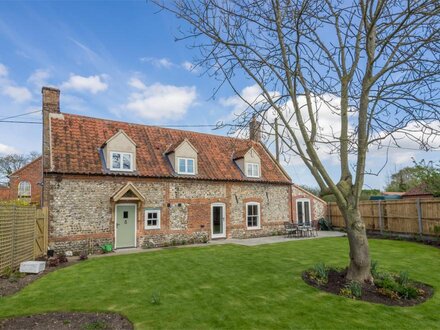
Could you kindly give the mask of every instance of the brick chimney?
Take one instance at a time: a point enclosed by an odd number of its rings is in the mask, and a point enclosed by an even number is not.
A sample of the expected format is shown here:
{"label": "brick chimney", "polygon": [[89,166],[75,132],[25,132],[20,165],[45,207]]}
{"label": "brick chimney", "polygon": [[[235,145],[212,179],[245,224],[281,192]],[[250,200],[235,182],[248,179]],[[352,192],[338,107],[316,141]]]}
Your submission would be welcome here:
{"label": "brick chimney", "polygon": [[249,136],[250,140],[252,140],[256,142],[261,142],[261,124],[258,120],[257,122],[256,116],[253,116],[249,124]]}
{"label": "brick chimney", "polygon": [[45,186],[45,172],[50,170],[51,166],[50,133],[50,118],[51,114],[60,114],[60,90],[55,88],[49,87],[42,87],[42,110],[43,118],[42,141],[43,179],[43,192],[42,205],[47,205],[47,190]]}

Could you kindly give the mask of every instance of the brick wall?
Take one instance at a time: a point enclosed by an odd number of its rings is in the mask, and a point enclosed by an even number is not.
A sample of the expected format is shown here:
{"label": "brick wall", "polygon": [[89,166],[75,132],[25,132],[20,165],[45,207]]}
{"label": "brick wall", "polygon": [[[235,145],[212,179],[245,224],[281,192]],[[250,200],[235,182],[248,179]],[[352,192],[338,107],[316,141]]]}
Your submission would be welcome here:
{"label": "brick wall", "polygon": [[8,187],[1,187],[0,185],[0,201],[10,200],[8,199],[10,199],[9,195],[10,197],[10,188]]}
{"label": "brick wall", "polygon": [[[290,219],[289,198],[289,185],[281,185],[254,183],[226,183],[205,181],[144,179],[134,178],[129,180],[145,198],[145,203],[138,205],[137,242],[138,246],[146,245],[153,246],[185,241],[195,242],[207,240],[211,235],[211,204],[216,203],[224,203],[226,207],[226,237],[246,237],[263,236],[278,233],[283,226],[283,222]],[[75,176],[51,177],[46,177],[47,201],[49,208],[49,244],[56,249],[67,249],[78,250],[87,248],[90,244],[94,245],[114,241],[114,205],[110,197],[127,183],[126,178],[112,177],[95,177]],[[261,230],[246,230],[245,202],[256,201],[261,204]],[[161,212],[161,229],[144,230],[144,208],[159,208]]]}
{"label": "brick wall", "polygon": [[41,200],[42,188],[41,184],[42,180],[42,158],[40,157],[35,160],[14,173],[10,177],[10,194],[9,199],[18,199],[18,186],[21,181],[26,181],[30,182],[31,186],[31,197],[30,201],[36,204],[40,204]]}
{"label": "brick wall", "polygon": [[310,200],[311,206],[311,210],[312,220],[318,220],[321,218],[327,218],[327,203],[319,198],[308,192],[292,184],[292,206],[293,222],[296,222],[297,220],[296,202],[298,199],[305,198]]}

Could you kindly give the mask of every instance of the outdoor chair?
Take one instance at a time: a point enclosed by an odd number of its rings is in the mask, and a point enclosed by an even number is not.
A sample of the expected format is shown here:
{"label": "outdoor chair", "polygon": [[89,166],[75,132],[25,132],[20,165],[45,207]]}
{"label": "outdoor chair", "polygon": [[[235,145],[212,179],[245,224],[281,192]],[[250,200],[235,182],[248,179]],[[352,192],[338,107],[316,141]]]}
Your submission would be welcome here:
{"label": "outdoor chair", "polygon": [[297,229],[295,225],[293,223],[289,222],[285,221],[287,222],[284,222],[284,226],[287,238],[293,237],[297,235]]}

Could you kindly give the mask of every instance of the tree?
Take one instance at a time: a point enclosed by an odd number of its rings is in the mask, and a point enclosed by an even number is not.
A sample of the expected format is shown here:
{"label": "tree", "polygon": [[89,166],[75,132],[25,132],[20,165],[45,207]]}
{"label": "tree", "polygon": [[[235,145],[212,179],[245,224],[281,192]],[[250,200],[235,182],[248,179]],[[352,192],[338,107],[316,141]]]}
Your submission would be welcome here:
{"label": "tree", "polygon": [[417,177],[417,173],[418,171],[416,167],[412,167],[408,166],[408,167],[403,168],[395,173],[392,174],[389,182],[385,188],[386,191],[391,192],[405,192],[410,189],[420,184],[420,182]]}
{"label": "tree", "polygon": [[[285,152],[292,153],[301,159],[313,175],[323,193],[333,194],[345,220],[350,250],[347,278],[356,281],[372,281],[369,248],[364,224],[358,207],[367,168],[367,153],[370,148],[399,147],[401,142],[409,139],[427,149],[434,136],[438,134],[439,113],[440,35],[439,4],[437,0],[402,1],[394,0],[360,0],[356,2],[324,0],[177,0],[171,1],[152,0],[155,4],[184,21],[179,39],[191,40],[191,46],[198,50],[198,66],[204,66],[209,73],[220,79],[220,84],[227,83],[249,107],[235,122],[245,126],[254,116],[267,125],[273,117],[277,118],[280,128],[278,134]],[[254,100],[249,100],[240,93],[240,83],[244,77],[259,87],[260,95]],[[336,153],[340,162],[340,176],[334,179],[325,165],[327,152]],[[328,125],[329,116],[334,121]]]}
{"label": "tree", "polygon": [[31,152],[28,154],[8,154],[0,157],[0,182],[5,182],[8,180],[8,176],[40,156],[40,154],[36,152]]}
{"label": "tree", "polygon": [[425,184],[428,191],[433,194],[434,197],[440,197],[440,161],[436,164],[433,162],[425,162],[423,159],[420,163],[416,163],[415,170],[416,168],[416,175],[415,173],[416,178],[421,184]]}

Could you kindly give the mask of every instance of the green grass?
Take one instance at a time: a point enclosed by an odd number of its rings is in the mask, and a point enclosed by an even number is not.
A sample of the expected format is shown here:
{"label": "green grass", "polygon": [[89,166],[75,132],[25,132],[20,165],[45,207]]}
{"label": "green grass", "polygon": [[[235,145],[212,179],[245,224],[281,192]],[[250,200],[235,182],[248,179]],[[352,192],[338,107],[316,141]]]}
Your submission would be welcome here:
{"label": "green grass", "polygon": [[[323,260],[327,265],[342,266],[347,264],[348,244],[345,238],[316,239],[252,247],[230,245],[177,249],[92,259],[52,273],[38,280],[17,294],[0,300],[0,318],[52,311],[112,311],[121,313],[129,318],[137,328],[195,329],[218,328],[236,329],[325,328],[440,328],[440,296],[436,293],[432,299],[418,306],[406,308],[385,306],[352,300],[319,291],[305,284],[301,279],[301,272]],[[379,260],[379,269],[398,272],[408,270],[411,278],[431,284],[437,291],[440,286],[440,250],[414,243],[380,240],[370,240],[373,259]],[[152,304],[152,295],[160,296],[159,303]]]}

